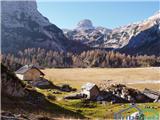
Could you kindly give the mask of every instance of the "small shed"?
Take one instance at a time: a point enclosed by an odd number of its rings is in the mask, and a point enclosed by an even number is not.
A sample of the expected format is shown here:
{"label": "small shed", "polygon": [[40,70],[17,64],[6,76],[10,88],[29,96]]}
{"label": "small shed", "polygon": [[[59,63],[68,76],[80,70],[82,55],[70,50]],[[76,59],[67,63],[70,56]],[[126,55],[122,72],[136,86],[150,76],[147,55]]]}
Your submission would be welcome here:
{"label": "small shed", "polygon": [[144,94],[151,99],[155,100],[153,101],[156,102],[160,102],[160,92],[159,91],[155,91],[145,88],[143,92],[143,94]]}
{"label": "small shed", "polygon": [[33,65],[26,65],[22,67],[15,72],[16,75],[19,79],[24,80],[39,80],[44,77],[45,74],[39,69],[35,66]]}
{"label": "small shed", "polygon": [[94,100],[95,99],[99,96],[100,92],[99,89],[96,84],[91,83],[87,83],[81,87],[81,93],[86,99],[90,99]]}

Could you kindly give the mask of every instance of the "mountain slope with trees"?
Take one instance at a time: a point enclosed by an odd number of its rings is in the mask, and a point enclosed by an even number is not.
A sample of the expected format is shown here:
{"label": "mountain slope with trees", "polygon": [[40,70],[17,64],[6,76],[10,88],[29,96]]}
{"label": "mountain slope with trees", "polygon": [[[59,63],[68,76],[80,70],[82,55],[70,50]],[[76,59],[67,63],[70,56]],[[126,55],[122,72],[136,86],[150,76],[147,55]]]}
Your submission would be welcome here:
{"label": "mountain slope with trees", "polygon": [[84,51],[78,54],[76,52],[76,54],[68,52],[69,53],[51,51],[47,51],[44,49],[37,48],[39,49],[32,48],[28,48],[23,51],[19,51],[18,54],[14,55],[15,54],[4,54],[2,57],[2,62],[8,66],[12,66],[11,69],[15,70],[19,68],[21,64],[22,65],[29,64],[33,64],[38,66],[51,68],[54,67],[62,68],[69,67],[113,67],[111,68],[120,67],[141,67],[156,66],[160,66],[160,57],[157,57],[153,55],[152,56],[142,55],[137,55],[133,56],[125,54],[122,54],[118,52],[114,52],[112,51],[108,52],[104,50],[94,50]]}

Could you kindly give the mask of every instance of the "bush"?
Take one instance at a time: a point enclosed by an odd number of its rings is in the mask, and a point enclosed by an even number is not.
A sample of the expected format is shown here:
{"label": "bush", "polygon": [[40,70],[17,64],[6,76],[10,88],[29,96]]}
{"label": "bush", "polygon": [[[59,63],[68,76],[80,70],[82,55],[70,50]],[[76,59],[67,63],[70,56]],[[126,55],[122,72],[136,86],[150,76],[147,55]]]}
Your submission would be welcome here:
{"label": "bush", "polygon": [[56,100],[56,96],[52,95],[54,94],[48,93],[47,98],[51,100]]}

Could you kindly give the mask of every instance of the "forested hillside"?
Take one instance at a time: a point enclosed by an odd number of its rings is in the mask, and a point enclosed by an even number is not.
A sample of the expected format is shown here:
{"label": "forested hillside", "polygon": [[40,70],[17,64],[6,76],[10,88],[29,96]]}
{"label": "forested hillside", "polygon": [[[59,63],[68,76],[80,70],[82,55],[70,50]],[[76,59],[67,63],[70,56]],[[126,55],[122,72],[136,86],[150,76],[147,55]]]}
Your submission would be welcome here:
{"label": "forested hillside", "polygon": [[160,66],[160,57],[157,57],[153,55],[151,56],[143,55],[145,56],[139,55],[132,56],[130,55],[122,54],[118,52],[109,51],[109,52],[102,50],[90,50],[82,52],[78,54],[75,54],[68,52],[69,53],[50,51],[52,50],[48,51],[47,50],[38,48],[39,49],[33,48],[28,48],[23,51],[19,51],[16,55],[10,54],[6,54],[2,55],[2,61],[5,65],[10,66],[10,69],[14,70],[18,68],[22,65],[29,64],[33,64],[42,67],[50,67],[48,68],[55,67],[61,68],[66,67],[114,67],[139,67],[156,66]]}

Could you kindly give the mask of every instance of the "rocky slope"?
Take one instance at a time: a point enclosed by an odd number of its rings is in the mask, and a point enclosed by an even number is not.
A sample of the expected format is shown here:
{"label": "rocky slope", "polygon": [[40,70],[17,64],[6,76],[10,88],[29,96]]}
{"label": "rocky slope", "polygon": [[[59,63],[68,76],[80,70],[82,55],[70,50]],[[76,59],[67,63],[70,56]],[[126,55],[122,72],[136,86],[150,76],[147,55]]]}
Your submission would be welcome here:
{"label": "rocky slope", "polygon": [[1,93],[2,91],[2,96],[4,95],[16,97],[23,97],[27,95],[28,94],[26,90],[25,89],[25,84],[24,84],[10,71],[2,64],[1,65],[1,82],[2,88],[0,89],[2,89]]}
{"label": "rocky slope", "polygon": [[69,110],[62,107],[52,102],[52,104],[49,100],[48,101],[49,97],[45,96],[45,94],[38,91],[34,87],[27,84],[25,84],[15,76],[15,74],[2,64],[1,65],[1,112],[0,112],[2,120],[34,120],[51,120],[54,118],[61,119],[62,115],[64,117],[70,118],[72,117],[76,119],[77,117],[80,118],[84,118],[83,115],[80,114]]}
{"label": "rocky slope", "polygon": [[37,102],[39,98],[40,99],[44,99],[44,95],[43,95],[36,91],[36,89],[33,89],[35,88],[25,83],[16,77],[15,73],[14,73],[7,68],[4,64],[1,64],[1,86],[2,92],[1,90],[2,96],[2,102],[3,100],[3,99],[7,97],[14,98],[18,100],[20,98],[22,98],[33,103]]}
{"label": "rocky slope", "polygon": [[[121,48],[122,48],[127,45],[129,44],[131,45],[128,46],[139,46],[147,41],[147,36],[148,34],[148,38],[149,36],[151,41],[155,37],[151,36],[152,32],[156,34],[157,31],[158,33],[158,28],[159,22],[157,21],[160,21],[160,13],[159,13],[155,14],[155,15],[151,17],[146,20],[142,21],[138,23],[134,23],[129,25],[124,26],[114,29],[113,30],[111,34],[107,36],[107,38],[105,40],[104,47]],[[146,35],[141,37],[145,40],[141,40],[140,38],[135,40],[134,44],[130,44],[131,40],[136,37],[143,32],[145,32],[147,30],[152,29],[153,26],[155,28],[147,34]]]}
{"label": "rocky slope", "polygon": [[160,12],[157,12],[156,14],[150,17],[146,20],[141,22],[134,25],[134,29],[132,30],[131,34],[127,33],[129,34],[129,39],[125,39],[127,40],[125,45],[123,46],[121,51],[124,52],[126,51],[132,54],[144,54],[142,53],[150,54],[154,54],[160,56],[160,24]]}
{"label": "rocky slope", "polygon": [[[79,23],[77,28],[73,30],[64,31],[65,34],[67,38],[74,40],[77,40],[87,45],[92,47],[105,48],[110,48],[115,50],[119,50],[122,52],[134,54],[153,54],[160,55],[160,47],[159,49],[160,43],[160,31],[159,27],[160,21],[160,12],[157,12],[157,13],[150,17],[146,20],[136,23],[131,24],[110,30],[103,28],[96,28],[92,26],[91,21],[86,24],[86,20],[84,20]],[[88,28],[88,25],[90,29],[85,29],[83,28]]]}
{"label": "rocky slope", "polygon": [[76,46],[78,45],[83,48],[85,46],[80,46],[79,44],[72,41],[69,41],[64,35],[61,29],[60,29],[55,25],[49,22],[49,20],[45,17],[41,15],[37,9],[37,6],[36,1],[2,1],[1,4],[2,9],[1,13],[2,23],[2,53],[12,53],[16,52],[25,48],[43,48],[49,50],[64,51],[64,52],[68,50],[69,49],[75,50],[76,49],[80,49]]}

